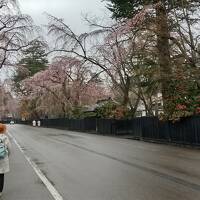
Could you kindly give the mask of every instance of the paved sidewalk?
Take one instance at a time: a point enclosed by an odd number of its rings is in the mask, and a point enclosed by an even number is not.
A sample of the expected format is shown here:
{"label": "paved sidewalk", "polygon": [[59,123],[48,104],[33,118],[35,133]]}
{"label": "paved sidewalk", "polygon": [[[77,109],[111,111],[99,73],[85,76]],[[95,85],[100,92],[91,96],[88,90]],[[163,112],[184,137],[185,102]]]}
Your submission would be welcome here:
{"label": "paved sidewalk", "polygon": [[12,150],[10,158],[10,165],[11,171],[7,174],[5,176],[5,182],[4,189],[2,197],[0,197],[0,200],[49,200],[53,200],[49,192],[45,186],[43,184],[36,174],[23,155],[11,139],[12,146]]}

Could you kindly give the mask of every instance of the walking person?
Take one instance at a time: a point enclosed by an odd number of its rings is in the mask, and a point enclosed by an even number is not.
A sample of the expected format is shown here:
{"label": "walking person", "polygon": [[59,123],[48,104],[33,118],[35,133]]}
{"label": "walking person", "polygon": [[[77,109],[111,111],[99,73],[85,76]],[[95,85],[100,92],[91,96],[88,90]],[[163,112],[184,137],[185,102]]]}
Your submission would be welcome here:
{"label": "walking person", "polygon": [[36,125],[36,120],[33,120],[32,123],[33,127],[37,126]]}
{"label": "walking person", "polygon": [[40,127],[41,125],[41,121],[39,119],[37,122],[37,126]]}
{"label": "walking person", "polygon": [[0,196],[2,196],[2,193],[4,185],[4,174],[9,172],[10,171],[9,166],[9,162],[10,146],[10,142],[7,135],[6,134],[6,125],[0,123]]}

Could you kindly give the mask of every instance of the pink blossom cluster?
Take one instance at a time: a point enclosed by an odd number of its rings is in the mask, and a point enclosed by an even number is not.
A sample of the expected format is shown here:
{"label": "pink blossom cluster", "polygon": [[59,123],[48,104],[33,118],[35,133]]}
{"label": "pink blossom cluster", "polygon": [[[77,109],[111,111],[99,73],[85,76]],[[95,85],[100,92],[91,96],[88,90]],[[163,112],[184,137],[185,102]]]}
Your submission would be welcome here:
{"label": "pink blossom cluster", "polygon": [[106,94],[104,87],[99,83],[91,79],[91,69],[82,61],[78,59],[70,57],[57,57],[54,61],[46,70],[36,73],[33,77],[26,79],[23,83],[26,88],[32,92],[30,98],[32,98],[35,96],[42,95],[48,92],[53,95],[62,102],[66,102],[72,106],[75,105],[79,106],[94,103],[98,100],[104,98]]}
{"label": "pink blossom cluster", "polygon": [[186,105],[182,104],[177,104],[176,107],[177,110],[185,110],[187,108]]}

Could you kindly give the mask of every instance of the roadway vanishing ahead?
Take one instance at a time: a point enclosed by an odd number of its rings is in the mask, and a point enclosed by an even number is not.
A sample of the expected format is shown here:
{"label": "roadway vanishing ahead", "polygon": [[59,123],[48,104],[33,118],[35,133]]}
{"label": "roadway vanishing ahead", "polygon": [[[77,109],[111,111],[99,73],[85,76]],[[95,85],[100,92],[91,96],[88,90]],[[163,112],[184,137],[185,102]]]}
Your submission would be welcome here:
{"label": "roadway vanishing ahead", "polygon": [[[183,148],[166,145],[156,144],[118,138],[103,136],[52,129],[32,127],[21,125],[12,125],[8,127],[8,133],[12,136],[13,150],[11,157],[11,171],[6,177],[6,184],[2,200],[50,200],[55,199],[74,200],[181,200],[200,200],[200,150]],[[51,185],[50,189],[38,175],[34,168],[38,169]],[[56,199],[56,195],[52,196],[52,187],[61,195]],[[25,159],[29,158],[30,163]]]}

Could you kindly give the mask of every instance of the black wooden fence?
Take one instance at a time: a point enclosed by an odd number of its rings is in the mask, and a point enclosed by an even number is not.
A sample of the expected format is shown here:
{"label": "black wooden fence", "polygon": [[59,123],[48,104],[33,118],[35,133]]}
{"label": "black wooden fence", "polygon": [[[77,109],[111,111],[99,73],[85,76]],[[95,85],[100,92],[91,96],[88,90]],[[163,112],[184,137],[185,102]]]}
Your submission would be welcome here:
{"label": "black wooden fence", "polygon": [[[170,142],[175,143],[195,145],[200,145],[200,116],[193,116],[195,117],[185,118],[178,122],[174,123],[168,121],[166,122],[159,121],[158,118],[152,117],[146,117],[136,118],[129,120],[100,119],[93,118],[79,119],[45,119],[41,120],[42,126],[49,127],[62,128],[70,130],[88,132],[99,134],[108,135],[125,135],[133,138],[142,139],[147,139],[157,141]],[[29,122],[23,122],[27,124]]]}
{"label": "black wooden fence", "polygon": [[41,122],[42,126],[48,127],[65,128],[71,130],[77,131],[92,132],[96,132],[96,120],[95,118],[77,119],[57,118],[59,119],[42,119]]}

